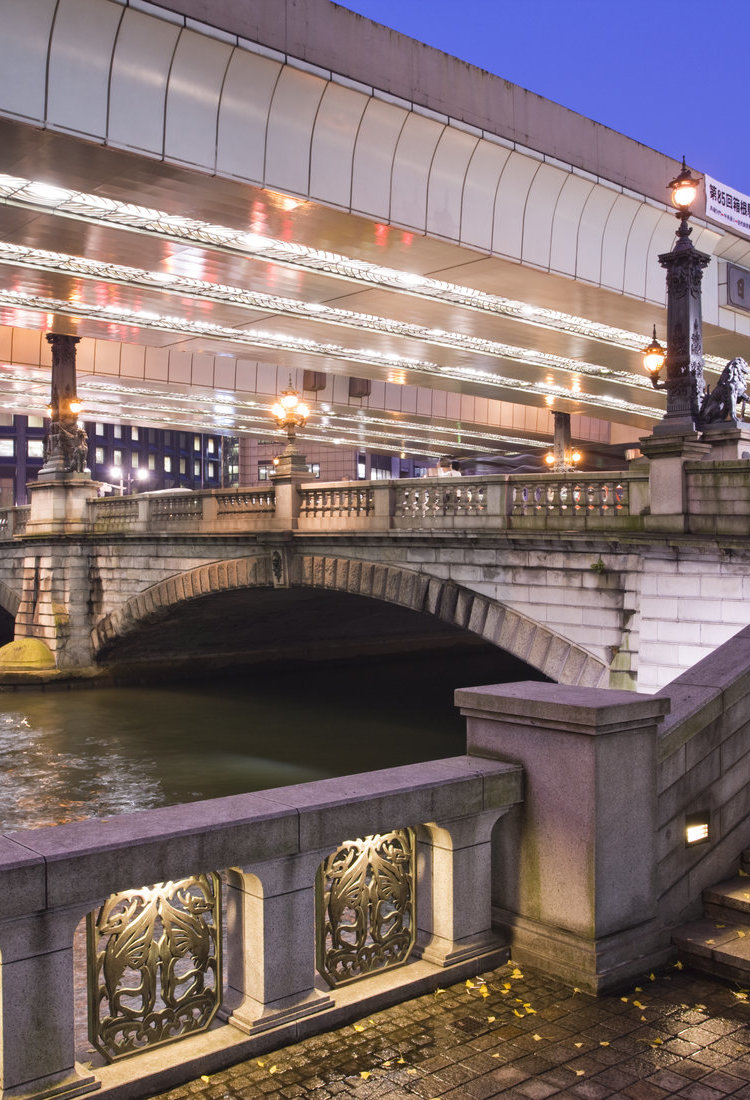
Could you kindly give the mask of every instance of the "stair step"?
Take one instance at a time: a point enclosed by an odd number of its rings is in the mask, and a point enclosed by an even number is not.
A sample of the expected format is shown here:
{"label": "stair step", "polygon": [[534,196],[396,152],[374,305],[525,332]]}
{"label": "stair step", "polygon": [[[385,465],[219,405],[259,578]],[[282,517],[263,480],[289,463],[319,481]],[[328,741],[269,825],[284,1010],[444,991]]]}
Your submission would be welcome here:
{"label": "stair step", "polygon": [[744,874],[703,890],[704,913],[709,919],[750,925],[750,875]]}
{"label": "stair step", "polygon": [[706,918],[678,928],[673,934],[673,941],[677,948],[680,959],[688,963],[696,969],[722,977],[732,979],[741,984],[750,984],[750,927],[738,923],[732,924]]}

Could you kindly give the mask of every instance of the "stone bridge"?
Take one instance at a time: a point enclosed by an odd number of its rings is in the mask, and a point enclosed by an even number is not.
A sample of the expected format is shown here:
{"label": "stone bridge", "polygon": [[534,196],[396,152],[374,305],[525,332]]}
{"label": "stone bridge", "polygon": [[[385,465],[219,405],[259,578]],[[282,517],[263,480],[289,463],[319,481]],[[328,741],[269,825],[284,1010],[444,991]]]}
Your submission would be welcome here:
{"label": "stone bridge", "polygon": [[[15,621],[15,638],[40,638],[59,671],[123,665],[154,669],[161,663],[235,661],[372,651],[374,645],[426,645],[470,634],[522,660],[554,681],[571,685],[659,689],[748,624],[750,483],[745,461],[686,464],[685,510],[680,531],[672,513],[650,514],[651,475],[646,465],[614,474],[514,475],[357,484],[276,485],[272,488],[97,499],[86,479],[34,488],[31,507],[2,513],[3,558],[0,567],[0,604]],[[49,505],[64,492],[71,498],[61,513]],[[730,510],[719,497],[734,495]]]}

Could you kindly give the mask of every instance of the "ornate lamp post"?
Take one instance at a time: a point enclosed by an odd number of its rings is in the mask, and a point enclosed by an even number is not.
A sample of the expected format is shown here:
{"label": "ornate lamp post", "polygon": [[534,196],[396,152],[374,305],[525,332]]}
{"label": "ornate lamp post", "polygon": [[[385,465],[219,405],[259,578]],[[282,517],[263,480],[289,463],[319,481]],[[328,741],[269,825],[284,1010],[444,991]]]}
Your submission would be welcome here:
{"label": "ornate lamp post", "polygon": [[[692,176],[683,159],[682,169],[669,186],[680,223],[672,250],[658,257],[667,274],[667,346],[665,355],[657,340],[655,327],[653,341],[644,351],[644,364],[654,387],[666,391],[666,413],[654,430],[654,434],[685,435],[699,430],[705,389],[702,335],[701,284],[703,270],[710,261],[710,256],[697,250],[690,239],[692,229],[688,223],[700,182]],[[666,367],[666,379],[660,382],[659,375],[662,365]]]}
{"label": "ornate lamp post", "polygon": [[544,460],[552,472],[566,472],[575,469],[581,461],[583,455],[571,446],[571,437],[570,414],[565,412],[554,411],[554,435],[553,450],[545,455]]}
{"label": "ornate lamp post", "polygon": [[305,457],[299,453],[296,444],[296,432],[304,426],[310,414],[310,410],[293,387],[290,376],[288,388],[282,392],[278,402],[273,405],[271,411],[280,428],[287,433],[288,443],[283,453],[275,462],[275,477],[302,473],[307,474],[307,465]]}
{"label": "ornate lamp post", "polygon": [[39,474],[40,479],[67,477],[74,473],[86,474],[88,446],[86,431],[77,422],[83,406],[77,397],[76,376],[76,346],[79,341],[78,337],[63,334],[49,333],[45,336],[52,348],[52,370],[51,399],[49,408],[50,426],[45,449],[45,463]]}

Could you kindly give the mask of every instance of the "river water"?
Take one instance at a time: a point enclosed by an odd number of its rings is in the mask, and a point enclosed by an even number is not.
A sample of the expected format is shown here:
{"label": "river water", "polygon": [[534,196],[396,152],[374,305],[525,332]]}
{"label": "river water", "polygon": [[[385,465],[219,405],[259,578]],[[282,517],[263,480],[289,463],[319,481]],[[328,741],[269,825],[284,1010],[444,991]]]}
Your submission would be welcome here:
{"label": "river water", "polygon": [[455,687],[530,678],[531,670],[489,646],[485,649],[449,651],[427,657],[414,655],[251,671],[231,679],[163,687],[98,688],[0,694],[0,830],[4,832],[244,792],[459,754],[464,751],[464,722],[452,703]]}

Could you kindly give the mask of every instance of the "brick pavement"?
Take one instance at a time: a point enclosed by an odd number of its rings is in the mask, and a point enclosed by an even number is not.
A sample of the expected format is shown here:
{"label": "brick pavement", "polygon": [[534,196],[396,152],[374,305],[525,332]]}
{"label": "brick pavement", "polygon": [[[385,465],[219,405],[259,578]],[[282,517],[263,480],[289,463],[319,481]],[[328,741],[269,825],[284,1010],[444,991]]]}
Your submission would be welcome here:
{"label": "brick pavement", "polygon": [[719,1100],[727,1096],[750,1098],[750,997],[746,990],[677,966],[648,975],[616,995],[593,998],[536,972],[510,964],[464,985],[454,986],[361,1019],[358,1023],[286,1047],[164,1093],[165,1100],[251,1100],[355,1098],[482,1100],[498,1096],[543,1100],[549,1097],[601,1098],[618,1096],[647,1100],[674,1095],[695,1100]]}

